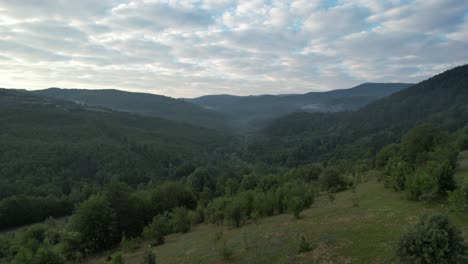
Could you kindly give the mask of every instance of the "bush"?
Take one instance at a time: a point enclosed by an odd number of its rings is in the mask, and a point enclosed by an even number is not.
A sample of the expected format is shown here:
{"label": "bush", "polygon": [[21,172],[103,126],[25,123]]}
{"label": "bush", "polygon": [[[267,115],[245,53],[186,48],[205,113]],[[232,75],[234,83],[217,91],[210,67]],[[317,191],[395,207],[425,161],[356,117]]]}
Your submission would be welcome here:
{"label": "bush", "polygon": [[176,207],[170,215],[170,220],[172,227],[173,231],[176,232],[186,233],[190,230],[191,226],[191,220],[189,216],[188,211],[186,208],[182,207]]}
{"label": "bush", "polygon": [[82,246],[89,252],[94,253],[110,247],[118,243],[120,234],[117,234],[116,217],[115,211],[110,206],[105,196],[99,195],[90,198],[86,201],[80,204],[70,220],[70,224],[71,230],[80,233],[81,237],[83,240]]}
{"label": "bush", "polygon": [[337,192],[346,189],[347,184],[344,178],[337,169],[333,168],[327,168],[322,174],[320,178],[321,183],[324,189],[330,191]]}
{"label": "bush", "polygon": [[303,201],[300,197],[294,196],[293,197],[289,197],[287,200],[287,206],[289,211],[293,214],[296,219],[298,219],[300,218],[300,214],[304,209],[305,206]]}
{"label": "bush", "polygon": [[241,222],[243,219],[243,214],[242,210],[241,203],[235,199],[227,206],[226,211],[226,218],[236,227],[240,227],[241,223]]}
{"label": "bush", "polygon": [[410,264],[417,263],[422,264],[445,263],[458,263],[458,260],[464,250],[464,242],[462,234],[456,227],[451,224],[446,216],[442,215],[435,215],[433,216],[423,216],[416,225],[412,227],[409,231],[400,238],[397,248],[397,255],[402,263],[406,263]]}
{"label": "bush", "polygon": [[462,214],[468,211],[468,185],[459,188],[453,191],[449,192],[448,199],[449,204],[451,208],[451,210],[459,214]]}
{"label": "bush", "polygon": [[150,246],[149,245],[144,254],[144,258],[142,264],[156,264],[156,257]]}
{"label": "bush", "polygon": [[113,259],[112,264],[124,264],[124,261],[121,253],[117,254]]}
{"label": "bush", "polygon": [[311,246],[307,241],[304,235],[301,235],[301,240],[299,246],[299,253],[304,253],[309,252],[312,248]]}
{"label": "bush", "polygon": [[164,216],[162,215],[158,215],[154,217],[152,221],[148,226],[144,228],[143,234],[145,238],[150,239],[154,245],[159,245],[164,243],[164,236],[170,233],[170,227],[168,219]]}

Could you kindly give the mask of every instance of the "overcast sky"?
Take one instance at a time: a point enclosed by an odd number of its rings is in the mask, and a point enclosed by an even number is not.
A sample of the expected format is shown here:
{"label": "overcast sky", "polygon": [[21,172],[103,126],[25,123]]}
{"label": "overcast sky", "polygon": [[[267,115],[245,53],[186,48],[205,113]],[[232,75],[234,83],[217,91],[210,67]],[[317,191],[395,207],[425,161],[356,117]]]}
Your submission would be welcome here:
{"label": "overcast sky", "polygon": [[454,66],[468,63],[468,0],[323,0],[271,1],[241,0],[137,0],[133,1],[115,0],[0,0],[0,87],[37,89],[50,87],[87,88],[112,88],[161,94],[176,97],[192,97],[201,95],[226,93],[239,95],[260,94],[300,93],[350,87],[363,82],[417,82]]}

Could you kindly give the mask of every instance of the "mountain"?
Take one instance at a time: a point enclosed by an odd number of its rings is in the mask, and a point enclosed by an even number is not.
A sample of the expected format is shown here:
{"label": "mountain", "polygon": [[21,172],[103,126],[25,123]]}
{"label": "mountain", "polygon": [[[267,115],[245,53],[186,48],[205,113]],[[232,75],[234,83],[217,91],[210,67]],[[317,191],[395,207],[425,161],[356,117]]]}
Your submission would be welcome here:
{"label": "mountain", "polygon": [[117,111],[133,113],[148,116],[159,117],[195,125],[212,128],[222,128],[224,125],[224,117],[220,114],[216,112],[208,110],[194,104],[185,101],[159,95],[143,93],[136,93],[117,90],[95,90],[48,88],[44,90],[32,91],[33,94],[71,101],[80,104],[103,107]]}
{"label": "mountain", "polygon": [[411,86],[413,84],[401,83],[365,83],[358,86],[348,89],[335,90],[326,92],[313,92],[305,94],[273,95],[245,96],[219,95],[211,95],[185,100],[199,105],[207,109],[214,110],[224,114],[237,122],[238,125],[251,126],[259,127],[259,124],[264,124],[268,121],[274,118],[297,111],[320,112],[335,112],[347,110],[354,110],[366,105],[375,100],[399,91]]}
{"label": "mountain", "polygon": [[113,111],[108,109],[85,106],[66,101],[34,95],[28,92],[0,89],[0,165],[0,199],[13,195],[22,194],[43,196],[52,195],[67,195],[87,185],[101,184],[114,180],[120,180],[132,185],[165,179],[186,176],[185,172],[178,169],[188,164],[205,163],[210,155],[225,143],[224,136],[217,131],[163,119]]}
{"label": "mountain", "polygon": [[444,130],[453,131],[468,123],[468,64],[450,70],[376,101],[358,110],[354,111],[331,113],[313,113],[299,112],[288,115],[275,120],[262,130],[262,136],[252,142],[250,146],[250,158],[256,157],[261,160],[276,163],[292,165],[299,163],[306,163],[319,160],[325,160],[360,159],[372,157],[382,146],[399,140],[404,133],[416,125],[423,122],[430,122]]}

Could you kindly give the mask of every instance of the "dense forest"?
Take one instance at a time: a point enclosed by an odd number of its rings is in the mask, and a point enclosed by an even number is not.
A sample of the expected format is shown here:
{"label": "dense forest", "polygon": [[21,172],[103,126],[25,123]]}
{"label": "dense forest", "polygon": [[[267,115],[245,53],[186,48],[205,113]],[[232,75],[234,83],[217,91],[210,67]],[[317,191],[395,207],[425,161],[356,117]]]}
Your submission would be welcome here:
{"label": "dense forest", "polygon": [[[365,172],[374,171],[378,180],[389,189],[403,193],[408,200],[437,202],[446,199],[460,213],[467,213],[468,189],[455,181],[456,158],[459,152],[468,148],[468,66],[461,66],[369,104],[358,110],[332,113],[294,113],[277,119],[256,133],[236,135],[159,118],[119,112],[100,106],[84,105],[29,93],[25,91],[0,90],[0,228],[5,229],[47,220],[42,224],[0,236],[0,263],[79,263],[89,256],[118,246],[125,247],[146,238],[153,246],[163,244],[168,233],[188,233],[192,226],[203,222],[238,227],[261,218],[286,213],[300,219],[302,211],[311,206],[321,194],[333,200],[337,192],[358,187]],[[420,220],[421,227],[403,238],[398,245],[399,258],[406,263],[461,263],[466,253],[463,236],[442,216]],[[410,251],[425,238],[418,237],[425,227],[449,235],[449,239],[428,244],[447,248],[438,256],[431,255],[422,261],[413,257],[419,253]],[[71,215],[62,223],[54,218]],[[303,251],[309,247],[304,239]],[[422,251],[434,250],[430,245]],[[148,260],[153,255],[149,249]]]}
{"label": "dense forest", "polygon": [[144,93],[134,93],[115,90],[96,90],[70,89],[50,88],[45,90],[31,91],[35,94],[78,103],[83,105],[103,107],[117,111],[132,113],[148,116],[158,117],[199,126],[217,129],[222,129],[226,127],[225,117],[221,114],[217,112],[208,110],[202,107],[180,100],[159,95]]}
{"label": "dense forest", "polygon": [[298,111],[313,112],[334,112],[358,109],[378,99],[389,95],[411,86],[411,84],[401,83],[365,83],[349,89],[341,89],[324,92],[314,92],[303,94],[268,95],[248,96],[216,95],[210,95],[186,100],[194,103],[208,109],[221,113],[230,120],[231,126],[238,130],[250,130],[259,129],[273,119]]}

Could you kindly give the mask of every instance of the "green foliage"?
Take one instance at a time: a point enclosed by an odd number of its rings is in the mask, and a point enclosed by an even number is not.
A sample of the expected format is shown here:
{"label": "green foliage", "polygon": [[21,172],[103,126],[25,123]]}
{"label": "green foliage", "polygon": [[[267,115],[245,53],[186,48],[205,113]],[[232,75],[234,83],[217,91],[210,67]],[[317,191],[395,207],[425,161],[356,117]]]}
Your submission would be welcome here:
{"label": "green foliage", "polygon": [[448,199],[448,200],[451,210],[461,215],[468,212],[468,186],[466,185],[458,188],[454,190],[449,192]]}
{"label": "green foliage", "polygon": [[229,221],[236,227],[240,227],[242,221],[244,217],[241,203],[236,199],[234,199],[234,200],[230,202],[226,209],[226,216]]}
{"label": "green foliage", "polygon": [[438,134],[434,127],[430,124],[426,123],[426,124],[419,125],[413,128],[403,137],[402,142],[401,153],[404,160],[410,163],[414,163],[418,164],[422,162],[423,156],[426,153],[431,151],[435,147]]}
{"label": "green foliage", "polygon": [[296,219],[299,219],[300,217],[300,213],[304,210],[305,206],[303,200],[299,197],[295,196],[291,196],[286,200],[287,206],[289,211],[293,214]]}
{"label": "green foliage", "polygon": [[186,233],[190,230],[191,226],[191,220],[189,216],[188,211],[185,207],[176,207],[170,214],[170,221],[172,228],[173,231],[176,232]]}
{"label": "green foliage", "polygon": [[376,156],[375,163],[376,167],[381,169],[385,167],[390,160],[390,159],[399,155],[400,151],[400,145],[398,144],[389,144],[381,149]]}
{"label": "green foliage", "polygon": [[154,217],[152,221],[148,226],[144,228],[143,234],[145,238],[150,239],[155,245],[159,245],[164,243],[164,236],[170,233],[171,229],[171,227],[169,221],[167,217],[162,215],[158,215]]}
{"label": "green foliage", "polygon": [[399,241],[397,249],[397,255],[402,263],[416,263],[425,264],[442,263],[440,264],[458,263],[459,258],[464,250],[464,241],[460,230],[451,224],[446,216],[442,215],[435,215],[433,216],[425,216],[420,219],[418,223],[404,234]]}
{"label": "green foliage", "polygon": [[392,188],[397,191],[405,190],[408,177],[409,179],[413,172],[411,166],[405,161],[397,157],[391,157],[386,165],[385,170],[386,177],[385,178],[385,186]]}
{"label": "green foliage", "polygon": [[301,235],[300,238],[299,250],[298,253],[304,253],[309,252],[312,248],[311,246],[307,241],[304,235]]}
{"label": "green foliage", "polygon": [[321,184],[325,190],[329,191],[336,192],[343,190],[347,188],[347,182],[338,169],[334,168],[328,168],[326,169],[325,169],[320,177],[320,180]]}
{"label": "green foliage", "polygon": [[115,210],[112,209],[110,203],[104,195],[97,195],[80,204],[70,220],[70,227],[72,231],[78,232],[81,236],[83,242],[83,246],[86,251],[93,253],[110,247],[120,241],[120,235],[117,228],[117,220]]}
{"label": "green foliage", "polygon": [[232,259],[233,253],[233,249],[227,245],[226,241],[223,241],[220,248],[220,253],[222,257],[223,260],[228,261]]}
{"label": "green foliage", "polygon": [[150,246],[148,246],[144,254],[144,256],[143,260],[141,264],[156,264],[156,256],[152,250]]}
{"label": "green foliage", "polygon": [[[0,148],[2,153],[0,157],[0,214],[12,216],[7,218],[0,218],[0,230],[41,221],[50,216],[58,218],[72,213],[75,204],[83,201],[112,182],[118,181],[125,182],[133,188],[152,182],[157,184],[166,179],[179,179],[191,173],[197,164],[208,160],[208,154],[219,148],[224,142],[224,135],[216,131],[183,124],[167,120],[112,111],[34,95],[26,92],[0,89],[0,122],[2,126],[0,133]],[[131,219],[126,219],[118,228],[127,229],[127,235],[133,236],[141,231],[134,228],[140,223],[130,223]],[[219,155],[223,155],[224,150],[218,150]],[[116,212],[123,221],[123,215]]]}
{"label": "green foliage", "polygon": [[112,264],[125,264],[125,262],[124,261],[121,253],[119,253],[115,256],[114,257],[112,261]]}

